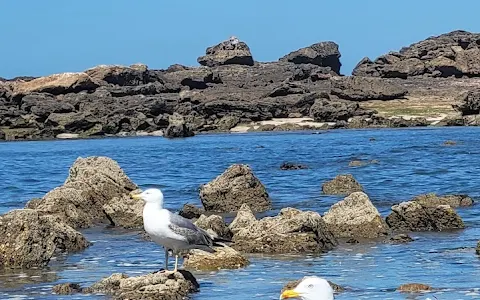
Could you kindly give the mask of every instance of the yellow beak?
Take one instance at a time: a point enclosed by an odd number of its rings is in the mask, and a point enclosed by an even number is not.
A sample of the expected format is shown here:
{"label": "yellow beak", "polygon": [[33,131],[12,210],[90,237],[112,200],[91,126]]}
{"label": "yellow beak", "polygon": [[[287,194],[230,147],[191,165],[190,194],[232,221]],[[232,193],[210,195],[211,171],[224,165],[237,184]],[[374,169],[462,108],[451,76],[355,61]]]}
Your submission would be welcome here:
{"label": "yellow beak", "polygon": [[130,197],[133,199],[137,200],[141,200],[142,198],[141,199],[141,195],[142,194],[138,193],[138,191],[134,191],[130,193]]}
{"label": "yellow beak", "polygon": [[293,290],[286,290],[281,294],[280,299],[295,298],[301,297],[299,296],[301,295]]}

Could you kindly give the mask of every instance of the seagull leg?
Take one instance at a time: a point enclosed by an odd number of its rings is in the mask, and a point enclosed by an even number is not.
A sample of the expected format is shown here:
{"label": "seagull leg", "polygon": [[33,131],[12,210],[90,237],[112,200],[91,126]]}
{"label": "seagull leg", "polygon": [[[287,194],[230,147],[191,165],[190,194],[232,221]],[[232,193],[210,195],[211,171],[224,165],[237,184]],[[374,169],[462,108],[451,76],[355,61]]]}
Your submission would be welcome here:
{"label": "seagull leg", "polygon": [[165,267],[164,265],[165,271],[168,271],[168,264],[169,256],[169,252],[167,248],[165,248]]}
{"label": "seagull leg", "polygon": [[175,263],[174,272],[177,272],[178,270],[178,254],[176,254],[175,257]]}

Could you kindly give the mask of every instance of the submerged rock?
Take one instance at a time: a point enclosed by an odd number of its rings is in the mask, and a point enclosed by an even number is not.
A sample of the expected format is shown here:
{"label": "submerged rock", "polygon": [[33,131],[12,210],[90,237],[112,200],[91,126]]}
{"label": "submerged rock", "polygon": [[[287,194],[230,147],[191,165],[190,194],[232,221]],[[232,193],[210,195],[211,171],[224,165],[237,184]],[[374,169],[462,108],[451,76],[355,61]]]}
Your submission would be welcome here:
{"label": "submerged rock", "polygon": [[387,226],[377,209],[371,202],[368,196],[362,192],[354,192],[343,200],[338,202],[332,206],[323,218],[329,229],[337,238],[376,238],[387,234]]}
{"label": "submerged rock", "polygon": [[89,243],[82,234],[51,216],[42,216],[37,211],[29,209],[19,209],[0,216],[0,268],[29,268],[46,266],[53,256],[62,253],[73,252],[82,250],[89,246]]}
{"label": "submerged rock", "polygon": [[308,169],[308,166],[301,164],[294,163],[288,162],[284,162],[280,167],[281,170],[293,170]]}
{"label": "submerged rock", "polygon": [[397,244],[408,243],[413,241],[415,240],[408,235],[406,234],[397,234],[389,239],[388,242],[392,244]]}
{"label": "submerged rock", "polygon": [[82,291],[82,289],[79,284],[73,283],[63,283],[65,284],[60,284],[53,286],[52,291],[54,294],[61,295],[70,295],[83,292]]}
{"label": "submerged rock", "polygon": [[191,269],[201,271],[211,271],[223,269],[236,269],[246,267],[250,263],[246,257],[234,249],[225,245],[224,247],[215,247],[215,253],[211,253],[195,249],[191,250],[189,252],[184,260],[183,266],[187,269]]}
{"label": "submerged rock", "polygon": [[192,293],[198,291],[199,284],[191,273],[187,271],[180,270],[179,272],[158,272],[140,276],[130,277],[126,274],[116,273],[95,283],[90,287],[83,289],[84,293],[97,294],[95,293],[106,294],[116,299],[153,299],[176,300],[182,300]]}
{"label": "submerged rock", "polygon": [[248,205],[243,205],[238,212],[237,216],[229,226],[233,233],[233,247],[239,251],[251,253],[299,253],[308,252],[312,253],[325,252],[334,248],[338,243],[334,236],[328,229],[322,218],[318,213],[310,211],[303,212],[293,208],[283,208],[277,217],[267,217],[257,220]]}
{"label": "submerged rock", "polygon": [[228,168],[225,172],[210,182],[204,185],[200,189],[200,198],[204,207],[207,211],[226,212],[232,212],[236,211],[244,204],[248,204],[254,211],[261,212],[271,208],[271,201],[265,187],[255,175],[248,165],[240,164],[234,164]]}
{"label": "submerged rock", "polygon": [[398,287],[397,290],[397,291],[404,292],[413,292],[415,293],[420,292],[431,291],[432,289],[432,287],[428,285],[419,283],[407,283],[409,284],[404,284]]}
{"label": "submerged rock", "polygon": [[476,254],[479,255],[480,255],[480,242],[479,240],[476,246]]}
{"label": "submerged rock", "polygon": [[355,192],[359,192],[363,191],[363,187],[359,184],[351,174],[347,174],[345,175],[339,175],[330,181],[325,182],[322,186],[322,190],[324,194],[337,195],[346,195]]}
{"label": "submerged rock", "polygon": [[407,202],[403,202],[397,205],[392,206],[392,213],[386,217],[386,222],[391,229],[399,231],[440,231],[450,229],[461,229],[465,227],[463,221],[453,208],[448,205],[429,206],[425,206],[415,201],[411,201]]}
{"label": "submerged rock", "polygon": [[417,202],[423,206],[428,207],[435,207],[439,205],[448,205],[454,208],[459,207],[472,206],[474,202],[472,198],[467,195],[450,195],[438,196],[434,193],[430,193],[428,194],[424,194],[414,197],[411,201]]}

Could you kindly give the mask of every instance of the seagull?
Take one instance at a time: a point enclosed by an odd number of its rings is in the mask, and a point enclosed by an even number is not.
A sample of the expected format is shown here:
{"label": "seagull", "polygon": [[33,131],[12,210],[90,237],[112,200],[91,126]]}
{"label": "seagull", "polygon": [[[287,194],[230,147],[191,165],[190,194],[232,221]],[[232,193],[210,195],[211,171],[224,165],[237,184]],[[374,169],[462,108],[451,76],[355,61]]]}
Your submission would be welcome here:
{"label": "seagull", "polygon": [[315,276],[305,276],[301,281],[294,289],[285,290],[280,296],[280,300],[285,299],[294,298],[298,298],[304,300],[334,300],[334,292],[328,281],[322,278]]}
{"label": "seagull", "polygon": [[163,208],[163,202],[164,198],[161,190],[154,188],[145,190],[141,193],[132,193],[131,197],[137,200],[141,199],[145,201],[145,205],[143,209],[143,218],[144,228],[154,242],[162,246],[165,251],[165,270],[168,271],[169,249],[175,256],[175,263],[174,272],[178,272],[178,257],[181,250],[198,249],[211,253],[217,252],[211,246],[225,246],[217,242],[231,242],[228,240],[211,236],[210,234],[194,225],[191,221],[177,214],[172,213],[168,210]]}

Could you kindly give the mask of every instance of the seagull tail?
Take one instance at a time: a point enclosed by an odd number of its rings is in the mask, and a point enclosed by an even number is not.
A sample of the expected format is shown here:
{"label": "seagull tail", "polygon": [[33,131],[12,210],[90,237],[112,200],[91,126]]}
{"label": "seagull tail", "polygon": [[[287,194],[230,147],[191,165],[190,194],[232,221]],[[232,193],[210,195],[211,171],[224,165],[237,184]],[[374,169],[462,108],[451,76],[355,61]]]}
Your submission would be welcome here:
{"label": "seagull tail", "polygon": [[213,240],[214,245],[217,246],[225,246],[221,244],[217,245],[217,243],[232,243],[232,240],[230,239],[228,239],[220,237],[215,237]]}

